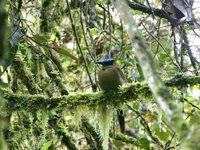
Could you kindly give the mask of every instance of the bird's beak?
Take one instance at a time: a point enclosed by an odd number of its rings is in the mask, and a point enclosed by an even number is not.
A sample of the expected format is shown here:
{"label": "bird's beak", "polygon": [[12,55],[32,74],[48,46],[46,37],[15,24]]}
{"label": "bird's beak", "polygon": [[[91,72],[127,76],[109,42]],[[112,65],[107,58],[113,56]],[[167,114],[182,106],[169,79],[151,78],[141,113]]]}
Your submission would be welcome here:
{"label": "bird's beak", "polygon": [[102,64],[102,61],[98,61],[95,63],[99,64]]}

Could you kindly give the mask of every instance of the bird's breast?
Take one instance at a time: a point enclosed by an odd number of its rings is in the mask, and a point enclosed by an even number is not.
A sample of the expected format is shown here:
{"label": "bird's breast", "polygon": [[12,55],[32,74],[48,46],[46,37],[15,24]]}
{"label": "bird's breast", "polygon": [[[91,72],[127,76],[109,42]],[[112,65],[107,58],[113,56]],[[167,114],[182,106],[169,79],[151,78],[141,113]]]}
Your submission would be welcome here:
{"label": "bird's breast", "polygon": [[118,69],[114,68],[110,68],[106,69],[102,69],[99,73],[99,82],[100,86],[102,89],[102,90],[106,91],[113,90],[117,89],[121,84],[122,86],[123,81],[122,77],[121,77],[119,72]]}

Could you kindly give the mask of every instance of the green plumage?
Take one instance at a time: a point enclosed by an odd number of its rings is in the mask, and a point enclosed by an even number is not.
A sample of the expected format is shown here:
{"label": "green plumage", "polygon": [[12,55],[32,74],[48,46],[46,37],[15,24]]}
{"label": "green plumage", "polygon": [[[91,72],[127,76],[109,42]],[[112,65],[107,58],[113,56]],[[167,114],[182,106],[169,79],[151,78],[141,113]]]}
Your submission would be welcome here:
{"label": "green plumage", "polygon": [[114,90],[116,89],[124,83],[122,82],[124,82],[122,77],[121,74],[123,74],[120,69],[113,65],[107,65],[109,66],[104,66],[103,65],[102,70],[99,71],[99,80],[100,88],[101,86],[102,90],[107,91]]}

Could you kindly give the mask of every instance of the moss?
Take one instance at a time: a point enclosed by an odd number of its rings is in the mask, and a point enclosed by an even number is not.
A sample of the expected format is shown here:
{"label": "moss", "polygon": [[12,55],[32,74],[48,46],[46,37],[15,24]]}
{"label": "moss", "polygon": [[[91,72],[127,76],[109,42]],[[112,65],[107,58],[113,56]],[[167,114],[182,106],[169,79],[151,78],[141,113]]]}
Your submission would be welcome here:
{"label": "moss", "polygon": [[104,150],[108,150],[109,144],[109,132],[112,124],[114,109],[111,105],[109,105],[102,104],[98,106],[98,122],[100,134],[103,142],[102,141],[102,146]]}
{"label": "moss", "polygon": [[165,83],[167,86],[174,87],[184,87],[189,85],[193,85],[200,84],[200,77],[198,76],[190,76],[183,74],[178,74],[169,80],[165,81]]}
{"label": "moss", "polygon": [[[91,93],[79,93],[67,95],[66,96],[52,97],[50,98],[44,95],[37,95],[19,94],[15,94],[9,90],[3,89],[5,88],[0,88],[2,92],[3,97],[9,101],[9,109],[11,110],[24,109],[32,111],[39,109],[44,109],[44,107],[51,110],[52,109],[56,109],[61,110],[64,108],[68,108],[73,109],[78,107],[76,106],[82,106],[80,105],[86,106],[90,108],[95,108],[97,105],[102,104],[112,105],[115,108],[119,107],[125,103],[136,100],[145,99],[145,100],[153,98],[150,90],[146,83],[134,83],[132,84],[126,85],[120,88],[118,92],[113,92],[105,93],[101,92]],[[176,85],[176,87],[180,85],[183,86],[183,84],[187,85],[192,84],[192,85],[197,84],[199,84],[200,78],[195,76],[189,76],[186,80],[186,76],[182,77],[174,78],[165,82],[167,86],[172,86],[172,87]],[[164,89],[163,92],[158,94],[165,94]]]}
{"label": "moss", "polygon": [[[40,94],[35,95],[23,94],[15,94],[9,90],[2,88],[0,88],[1,93],[2,91],[2,96],[9,101],[9,109],[12,110],[23,109],[33,111],[40,109],[44,109],[45,106],[49,110],[53,109],[62,110],[63,108],[67,108],[72,110],[76,108],[78,107],[76,106],[86,106],[92,109],[101,104],[111,105],[115,108],[119,107],[125,103],[132,101],[138,100],[145,99],[145,100],[153,98],[150,90],[146,83],[132,83],[134,84],[129,84],[122,87],[116,92],[102,93],[104,92],[88,93],[79,93],[62,96],[56,97],[52,97],[50,98],[44,95],[38,95]],[[183,83],[188,85],[190,84],[194,85],[195,84],[199,84],[200,78],[200,77],[193,76],[195,77],[189,76],[186,80],[186,76],[182,77],[181,77],[170,79],[172,80],[165,81],[166,85],[170,86],[174,87],[173,86],[177,85],[176,87],[180,85],[181,85],[182,87]],[[163,92],[158,94],[165,94],[164,89]],[[184,80],[182,83],[183,78]],[[176,80],[176,82],[173,81]]]}
{"label": "moss", "polygon": [[[112,118],[113,112],[117,109],[121,107],[126,103],[143,99],[146,101],[153,98],[151,92],[146,83],[132,83],[134,84],[129,84],[122,87],[116,92],[116,91],[111,92],[107,93],[100,92],[94,93],[79,93],[62,96],[56,97],[49,97],[45,95],[41,95],[37,94],[33,95],[27,94],[16,94],[9,90],[4,88],[0,88],[1,94],[8,102],[7,109],[10,113],[16,110],[23,110],[33,112],[40,110],[45,110],[49,111],[54,110],[59,111],[68,110],[73,113],[74,112],[75,118],[79,118],[75,121],[78,125],[80,121],[83,114],[88,118],[94,119],[96,115],[96,120],[99,120],[99,127],[101,135],[103,141],[104,149],[107,149],[109,131],[112,124]],[[178,86],[183,87],[183,85],[190,85],[199,84],[199,77],[195,77],[189,76],[186,81],[186,76],[180,76],[171,80],[165,81],[166,85],[174,87],[174,86]],[[97,115],[94,113],[97,108]],[[45,126],[46,122],[43,122],[43,126]],[[166,94],[164,92],[158,94]]]}
{"label": "moss", "polygon": [[34,79],[34,77],[30,70],[26,65],[26,63],[25,65],[23,61],[22,63],[22,59],[20,55],[18,55],[20,54],[16,55],[15,60],[14,58],[13,64],[12,66],[16,73],[17,73],[17,77],[21,80],[28,90],[30,94],[35,94],[39,93],[40,89],[38,85],[36,83]]}
{"label": "moss", "polygon": [[132,144],[137,145],[137,141],[132,137],[125,135],[121,134],[117,134],[114,136],[113,134],[112,138],[116,140],[123,141],[123,142]]}

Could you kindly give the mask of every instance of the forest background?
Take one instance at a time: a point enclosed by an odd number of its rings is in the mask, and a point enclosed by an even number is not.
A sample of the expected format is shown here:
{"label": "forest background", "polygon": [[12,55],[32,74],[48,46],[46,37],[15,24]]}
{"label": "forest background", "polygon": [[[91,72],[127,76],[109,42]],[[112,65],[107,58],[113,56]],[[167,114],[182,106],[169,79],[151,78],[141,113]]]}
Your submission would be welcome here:
{"label": "forest background", "polygon": [[[196,150],[200,149],[200,79],[199,75],[200,61],[200,46],[199,42],[200,32],[200,2],[196,0],[113,0],[56,0],[52,1],[46,0],[15,0],[11,1],[1,0],[0,5],[0,106],[0,149],[40,149],[44,150],[51,149],[59,150],[64,149],[76,150],[81,149],[108,149],[102,144],[103,138],[109,138],[109,149],[167,149]],[[106,57],[112,57],[117,61],[124,73],[126,84],[120,88],[118,92],[112,93],[108,96],[101,92],[98,82],[98,72],[101,68],[96,62]],[[116,117],[116,112],[119,108],[124,110],[126,125],[126,134],[120,133]],[[106,130],[110,131],[109,137],[104,137],[99,129],[102,115],[110,116],[106,123],[113,124]],[[112,110],[107,114],[98,110],[103,105]]]}

